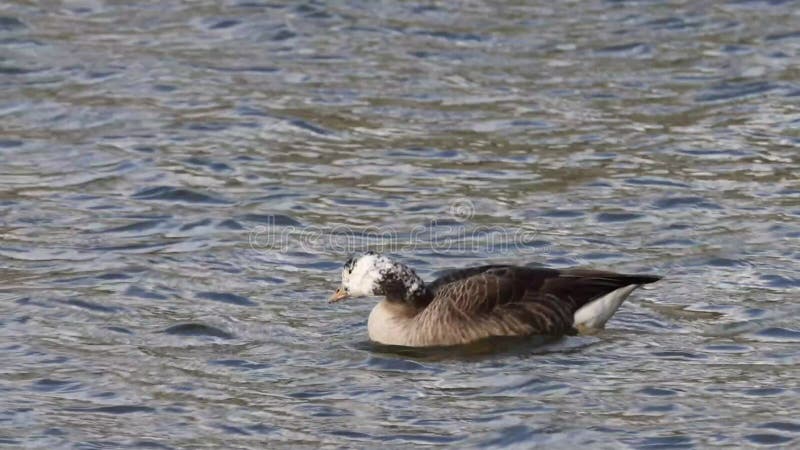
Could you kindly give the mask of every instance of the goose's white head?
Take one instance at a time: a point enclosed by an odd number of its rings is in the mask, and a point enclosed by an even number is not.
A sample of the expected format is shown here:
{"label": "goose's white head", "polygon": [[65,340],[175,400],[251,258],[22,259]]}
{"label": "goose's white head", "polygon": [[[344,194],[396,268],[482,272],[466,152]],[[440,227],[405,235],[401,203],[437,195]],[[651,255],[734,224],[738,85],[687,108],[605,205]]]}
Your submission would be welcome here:
{"label": "goose's white head", "polygon": [[345,264],[342,271],[342,281],[341,285],[330,299],[331,302],[337,302],[350,297],[380,296],[384,295],[390,300],[396,300],[407,301],[423,295],[426,291],[424,282],[412,269],[384,255],[376,253],[370,251],[362,255],[350,258]]}

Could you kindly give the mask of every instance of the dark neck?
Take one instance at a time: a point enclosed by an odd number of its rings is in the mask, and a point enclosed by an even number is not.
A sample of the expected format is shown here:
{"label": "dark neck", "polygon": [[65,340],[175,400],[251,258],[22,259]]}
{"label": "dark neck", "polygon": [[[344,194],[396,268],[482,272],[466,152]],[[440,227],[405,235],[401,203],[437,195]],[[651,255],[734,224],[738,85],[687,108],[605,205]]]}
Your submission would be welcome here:
{"label": "dark neck", "polygon": [[427,307],[433,298],[432,292],[423,284],[420,289],[412,292],[407,291],[404,286],[398,286],[398,289],[388,289],[386,292],[386,299],[391,302],[402,303],[415,309],[416,310],[421,310]]}

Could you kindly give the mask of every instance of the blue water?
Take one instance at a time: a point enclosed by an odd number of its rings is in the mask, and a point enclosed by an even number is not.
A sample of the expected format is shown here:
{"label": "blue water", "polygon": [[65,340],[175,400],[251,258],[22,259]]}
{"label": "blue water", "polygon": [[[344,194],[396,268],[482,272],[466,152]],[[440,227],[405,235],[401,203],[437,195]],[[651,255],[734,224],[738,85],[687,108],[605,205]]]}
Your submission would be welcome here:
{"label": "blue water", "polygon": [[[0,446],[12,448],[406,448],[412,445],[454,447],[726,448],[765,445],[795,447],[800,441],[800,350],[800,194],[799,29],[796,3],[779,1],[514,3],[506,6],[485,2],[269,2],[253,1],[33,2],[10,0],[0,3],[0,361]],[[445,269],[494,262],[661,273],[665,280],[636,292],[599,335],[489,343],[447,351],[388,348],[369,343],[365,331],[371,300],[326,304],[349,253],[367,248],[392,252],[429,280]]]}

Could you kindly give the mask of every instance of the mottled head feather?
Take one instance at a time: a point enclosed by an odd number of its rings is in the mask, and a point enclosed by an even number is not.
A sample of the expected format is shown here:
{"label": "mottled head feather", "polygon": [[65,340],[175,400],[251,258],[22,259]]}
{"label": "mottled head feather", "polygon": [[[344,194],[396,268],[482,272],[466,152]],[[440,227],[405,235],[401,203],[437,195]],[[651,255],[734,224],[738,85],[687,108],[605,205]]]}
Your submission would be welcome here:
{"label": "mottled head feather", "polygon": [[350,297],[369,296],[377,296],[384,295],[390,300],[410,301],[425,294],[426,290],[424,282],[411,268],[400,263],[385,255],[372,252],[368,252],[362,255],[348,259],[342,270],[342,287]]}

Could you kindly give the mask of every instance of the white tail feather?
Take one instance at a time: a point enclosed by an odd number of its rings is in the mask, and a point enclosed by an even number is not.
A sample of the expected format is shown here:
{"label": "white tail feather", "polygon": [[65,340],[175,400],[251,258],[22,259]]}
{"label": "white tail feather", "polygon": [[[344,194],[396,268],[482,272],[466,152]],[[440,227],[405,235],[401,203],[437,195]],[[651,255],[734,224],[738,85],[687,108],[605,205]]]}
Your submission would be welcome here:
{"label": "white tail feather", "polygon": [[632,284],[613,291],[586,304],[577,310],[574,315],[574,327],[580,331],[596,329],[602,329],[606,323],[613,315],[625,299],[640,285],[636,284]]}

